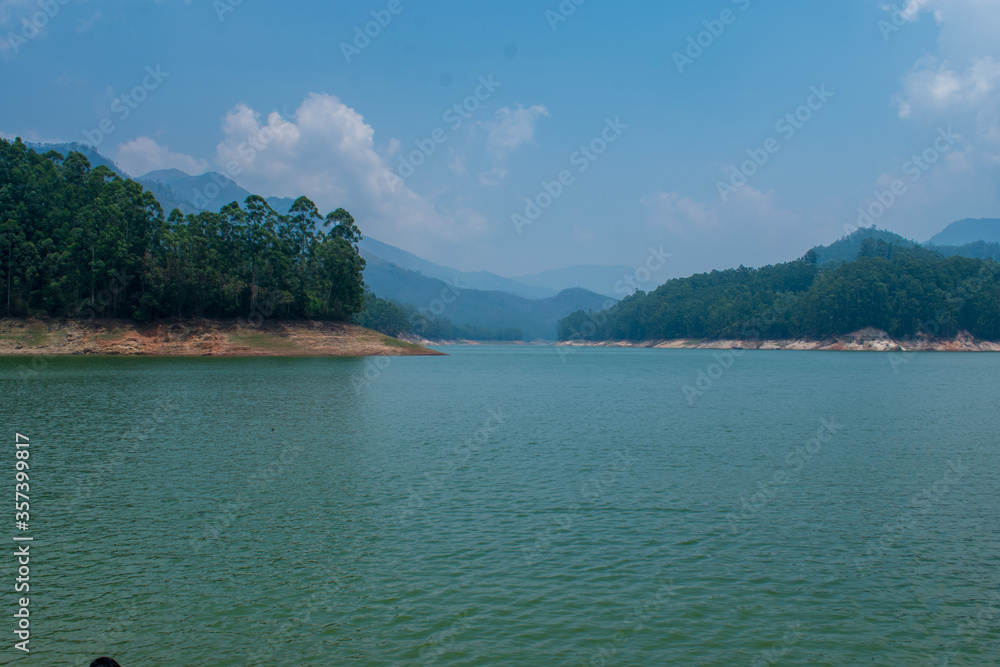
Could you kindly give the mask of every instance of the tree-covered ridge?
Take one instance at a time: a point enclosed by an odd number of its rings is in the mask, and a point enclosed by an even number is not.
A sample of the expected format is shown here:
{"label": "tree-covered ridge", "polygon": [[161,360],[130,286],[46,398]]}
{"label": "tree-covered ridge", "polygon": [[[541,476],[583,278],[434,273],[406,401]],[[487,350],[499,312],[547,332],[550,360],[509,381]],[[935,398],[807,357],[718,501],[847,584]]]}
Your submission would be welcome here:
{"label": "tree-covered ridge", "polygon": [[874,239],[860,244],[857,260],[826,268],[817,266],[813,251],[798,261],[755,269],[741,268],[671,280],[648,294],[639,292],[601,313],[576,312],[560,322],[560,340],[601,340],[815,338],[843,335],[868,327],[881,329],[896,337],[931,336],[954,336],[963,330],[985,340],[1000,340],[1000,264],[994,261],[953,256],[947,258],[921,247],[906,247]]}
{"label": "tree-covered ridge", "polygon": [[852,261],[858,257],[862,245],[870,239],[874,242],[882,242],[895,246],[913,249],[923,248],[947,257],[956,255],[971,258],[992,259],[1000,261],[1000,243],[984,241],[975,241],[953,246],[947,245],[921,244],[889,231],[872,227],[858,229],[828,246],[818,246],[812,250],[818,265],[823,266],[830,264]]}
{"label": "tree-covered ridge", "polygon": [[176,209],[166,218],[157,200],[134,181],[121,178],[104,165],[93,168],[81,153],[39,155],[19,140],[0,141],[0,311],[9,316],[49,315],[54,317],[107,316],[147,321],[162,317],[261,317],[347,319],[364,308],[363,260],[357,252],[360,231],[349,213],[341,208],[324,217],[305,196],[297,200],[288,215],[278,215],[262,197],[250,196],[242,207],[234,202],[219,211],[186,216]]}
{"label": "tree-covered ridge", "polygon": [[461,325],[453,323],[449,320],[439,318],[428,312],[421,313],[412,304],[400,304],[388,299],[380,298],[369,292],[366,298],[366,309],[354,316],[353,321],[360,325],[394,337],[406,335],[435,340],[512,341],[524,340],[524,331],[513,327],[493,328],[465,324]]}

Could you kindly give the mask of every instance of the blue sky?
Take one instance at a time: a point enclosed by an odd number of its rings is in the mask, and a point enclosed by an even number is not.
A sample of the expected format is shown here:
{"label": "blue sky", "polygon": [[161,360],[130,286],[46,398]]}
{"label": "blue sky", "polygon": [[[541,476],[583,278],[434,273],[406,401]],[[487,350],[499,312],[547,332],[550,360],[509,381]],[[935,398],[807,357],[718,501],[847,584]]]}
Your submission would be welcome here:
{"label": "blue sky", "polygon": [[[869,1],[810,2],[733,0],[691,2],[453,1],[274,2],[265,0],[0,0],[0,68],[6,93],[0,101],[0,133],[37,141],[90,141],[134,176],[159,168],[228,172],[242,186],[265,195],[309,195],[326,211],[341,205],[353,212],[365,233],[443,264],[511,276],[575,264],[642,264],[660,246],[674,256],[654,281],[697,271],[791,260],[815,244],[832,242],[857,222],[859,206],[874,212],[877,225],[923,241],[957,218],[998,216],[996,182],[1000,153],[1000,0],[901,0],[896,7]],[[924,154],[935,161],[914,171],[911,157]]]}

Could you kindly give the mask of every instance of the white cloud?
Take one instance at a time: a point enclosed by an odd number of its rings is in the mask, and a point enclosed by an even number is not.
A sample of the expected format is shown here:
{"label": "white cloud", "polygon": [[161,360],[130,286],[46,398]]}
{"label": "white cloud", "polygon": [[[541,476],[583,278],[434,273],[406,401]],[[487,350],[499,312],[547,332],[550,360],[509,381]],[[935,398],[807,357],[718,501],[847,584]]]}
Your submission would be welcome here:
{"label": "white cloud", "polygon": [[[902,14],[907,20],[916,21],[924,14],[931,14],[939,24],[949,23],[959,25],[967,22],[972,19],[979,23],[992,19],[994,26],[1000,19],[995,13],[1000,3],[996,0],[908,0],[902,8]],[[892,3],[882,4],[883,9],[887,11],[895,11],[896,4]]]}
{"label": "white cloud", "polygon": [[508,174],[507,169],[500,167],[495,167],[479,175],[479,181],[483,186],[494,187],[499,187]]}
{"label": "white cloud", "polygon": [[680,235],[686,235],[693,229],[704,229],[718,226],[718,212],[707,204],[676,193],[669,192],[643,198],[642,202],[651,213],[651,220],[655,225],[665,227],[670,231]]}
{"label": "white cloud", "polygon": [[940,62],[933,56],[926,56],[920,60],[904,78],[904,91],[899,100],[900,116],[906,118],[917,112],[939,113],[954,110],[976,110],[996,95],[1000,81],[1000,64],[990,56],[976,58],[964,71],[957,71],[947,62]]}
{"label": "white cloud", "polygon": [[[932,13],[938,26],[937,48],[920,58],[902,78],[902,87],[896,98],[900,117],[918,126],[951,128],[961,136],[965,145],[961,150],[954,150],[923,179],[911,187],[904,204],[895,207],[893,215],[909,216],[897,224],[911,227],[936,217],[946,220],[954,216],[956,201],[961,207],[961,217],[995,214],[997,177],[1000,164],[1000,42],[995,38],[1000,30],[1000,0],[911,0],[907,6],[907,17],[915,19],[926,13]],[[934,229],[915,227],[910,233],[919,238]],[[939,202],[950,202],[952,212],[942,210]]]}
{"label": "white cloud", "polygon": [[914,22],[920,19],[920,14],[926,11],[930,11],[928,4],[928,0],[908,0],[904,7],[899,10],[898,5],[892,4],[884,4],[881,6],[884,11],[900,11],[901,14],[907,21]]}
{"label": "white cloud", "polygon": [[401,149],[401,143],[399,139],[394,137],[390,141],[386,153],[386,157],[392,157],[399,153]]}
{"label": "white cloud", "polygon": [[264,122],[260,114],[242,103],[227,114],[223,123],[224,140],[217,145],[216,162],[244,187],[256,193],[288,197],[309,196],[325,211],[346,207],[358,219],[363,231],[407,245],[417,251],[443,240],[452,241],[482,233],[488,227],[485,218],[469,209],[458,209],[452,212],[439,210],[432,201],[417,194],[399,180],[374,147],[374,130],[359,113],[334,96],[326,94],[310,94],[290,120],[272,112]]}
{"label": "white cloud", "polygon": [[88,17],[79,19],[76,31],[82,33],[87,31],[102,19],[102,14],[99,10],[93,13]]}
{"label": "white cloud", "polygon": [[[878,227],[890,229],[904,236],[920,241],[926,240],[941,230],[945,224],[960,218],[994,217],[997,193],[996,181],[993,176],[997,165],[996,158],[985,151],[959,141],[945,153],[939,153],[934,158],[933,143],[929,143],[926,151],[913,151],[925,161],[926,170],[918,173],[913,169],[914,159],[909,157],[897,171],[882,174],[872,186],[858,192],[860,209],[876,214],[870,217]],[[861,219],[856,206],[845,221],[852,228],[868,225],[868,218]],[[889,196],[893,183],[902,184],[902,194]]]}
{"label": "white cloud", "polygon": [[14,18],[19,19],[24,16],[32,9],[37,9],[37,0],[0,0],[0,26],[6,26]]}
{"label": "white cloud", "polygon": [[120,145],[109,155],[124,171],[133,176],[140,177],[151,171],[174,168],[192,175],[196,175],[209,171],[209,165],[205,160],[201,160],[185,154],[173,152],[159,144],[150,137],[141,137]]}
{"label": "white cloud", "polygon": [[662,193],[643,199],[643,203],[652,214],[651,222],[684,236],[706,233],[728,233],[740,229],[753,229],[755,234],[772,234],[779,229],[798,224],[796,215],[780,207],[776,193],[772,191],[763,192],[746,184],[731,194],[727,202],[717,201],[703,202],[675,193]]}
{"label": "white cloud", "polygon": [[548,109],[541,105],[535,105],[528,108],[518,105],[513,109],[507,107],[501,108],[496,112],[494,120],[478,122],[478,125],[487,131],[487,148],[496,159],[502,159],[521,146],[533,139],[536,125],[538,118],[549,115]]}
{"label": "white cloud", "polygon": [[464,175],[467,171],[467,169],[464,155],[456,151],[448,163],[449,168],[455,175],[460,176]]}
{"label": "white cloud", "polygon": [[705,202],[674,192],[660,193],[641,199],[648,216],[647,222],[674,251],[673,270],[679,275],[744,265],[757,266],[784,261],[802,254],[813,245],[827,242],[835,220],[829,212],[808,213],[789,210],[781,205],[774,191],[763,192],[747,185],[740,188],[724,203],[720,200]]}
{"label": "white cloud", "polygon": [[913,21],[919,20],[923,14],[932,14],[938,26],[937,51],[936,55],[940,60],[955,63],[958,70],[963,71],[977,58],[991,57],[1000,61],[1000,44],[995,37],[1000,30],[1000,0],[910,0],[903,13],[905,17]]}

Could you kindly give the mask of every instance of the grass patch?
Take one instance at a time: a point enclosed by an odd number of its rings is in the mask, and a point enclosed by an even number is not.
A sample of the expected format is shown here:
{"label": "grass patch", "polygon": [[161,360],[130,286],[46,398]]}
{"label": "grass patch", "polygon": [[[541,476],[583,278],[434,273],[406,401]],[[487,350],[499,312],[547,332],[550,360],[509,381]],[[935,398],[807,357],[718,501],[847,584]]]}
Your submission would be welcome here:
{"label": "grass patch", "polygon": [[386,336],[382,336],[382,341],[386,346],[398,348],[409,349],[420,348],[421,346],[405,341]]}
{"label": "grass patch", "polygon": [[[48,332],[45,324],[32,324],[25,328],[5,331],[0,333],[0,340],[8,341],[28,347],[36,347],[50,342],[50,339],[56,335]],[[61,335],[65,336],[65,332]]]}
{"label": "grass patch", "polygon": [[117,328],[95,336],[95,340],[106,341],[115,341],[123,338],[126,333],[126,330]]}
{"label": "grass patch", "polygon": [[288,349],[296,347],[296,343],[293,341],[281,336],[265,333],[253,333],[251,334],[234,334],[230,335],[229,339],[231,343],[244,346],[262,349]]}

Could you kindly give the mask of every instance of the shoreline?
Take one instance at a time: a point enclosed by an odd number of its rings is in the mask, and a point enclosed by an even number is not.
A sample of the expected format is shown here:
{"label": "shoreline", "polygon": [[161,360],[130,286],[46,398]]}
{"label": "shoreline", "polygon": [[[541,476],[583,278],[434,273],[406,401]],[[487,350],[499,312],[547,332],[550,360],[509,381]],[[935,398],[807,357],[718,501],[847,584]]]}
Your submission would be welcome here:
{"label": "shoreline", "polygon": [[1000,342],[979,340],[964,332],[953,338],[940,338],[920,336],[914,339],[890,337],[885,331],[867,329],[850,334],[819,339],[800,338],[796,339],[683,339],[636,341],[560,341],[557,346],[586,347],[618,347],[668,349],[767,350],[818,351],[901,352],[1000,352]]}
{"label": "shoreline", "polygon": [[112,319],[75,320],[0,318],[0,356],[48,355],[57,356],[155,356],[292,357],[443,356],[444,353],[410,342],[393,338],[353,324],[335,322],[266,320],[259,325],[240,325],[237,321],[200,319],[169,320],[146,323]]}

